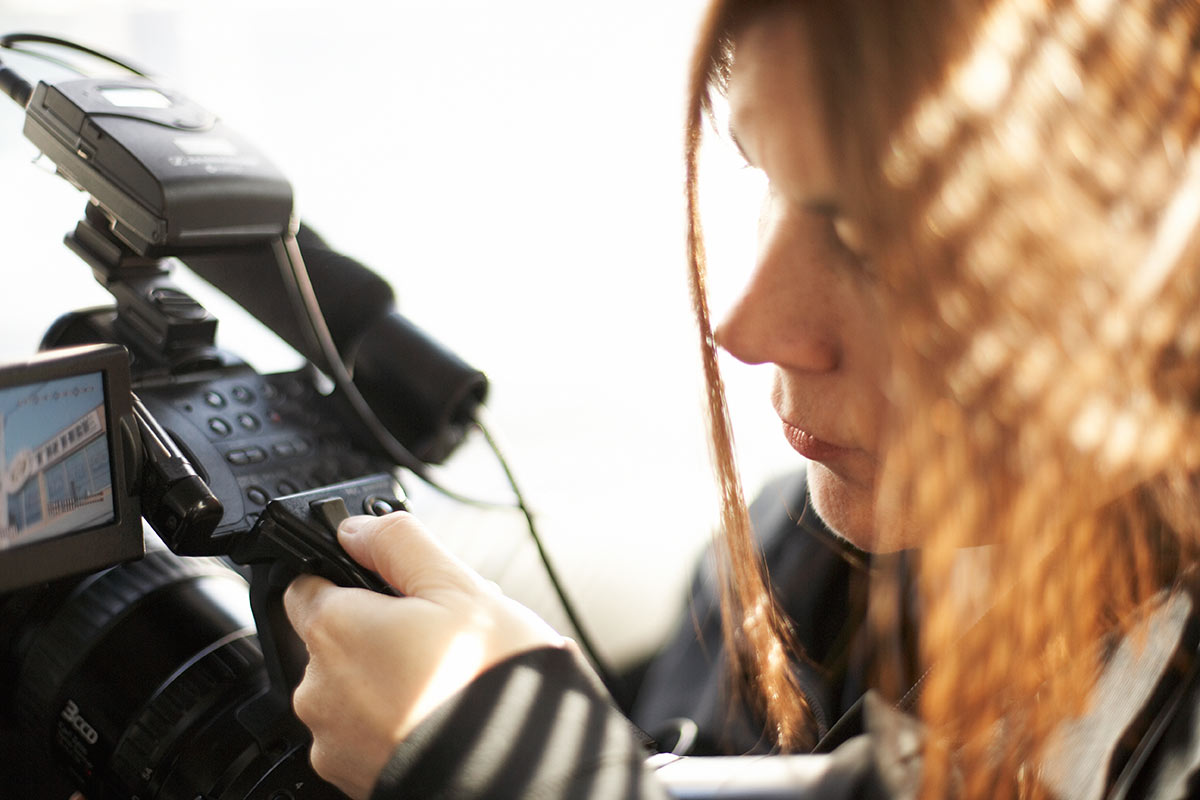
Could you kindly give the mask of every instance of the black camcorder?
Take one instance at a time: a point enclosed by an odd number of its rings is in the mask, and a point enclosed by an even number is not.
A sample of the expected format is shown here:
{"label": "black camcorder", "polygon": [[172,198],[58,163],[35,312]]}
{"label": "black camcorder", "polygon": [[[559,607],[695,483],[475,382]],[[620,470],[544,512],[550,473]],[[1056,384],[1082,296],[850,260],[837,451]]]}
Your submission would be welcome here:
{"label": "black camcorder", "polygon": [[[24,133],[70,182],[90,196],[86,214],[65,240],[114,298],[114,305],[66,313],[46,332],[39,355],[0,371],[0,797],[61,800],[77,789],[90,799],[300,800],[343,796],[310,771],[307,733],[290,710],[290,694],[303,672],[305,655],[282,610],[282,591],[299,573],[317,573],[343,585],[391,591],[381,579],[348,559],[333,535],[347,514],[384,514],[403,507],[402,469],[418,474],[447,457],[464,438],[487,391],[487,379],[398,315],[387,283],[293,220],[291,185],[268,160],[210,112],[144,76],[30,84],[0,63],[0,88],[26,108]],[[217,319],[170,279],[179,261],[238,302],[307,358],[298,371],[263,375],[215,344]]]}

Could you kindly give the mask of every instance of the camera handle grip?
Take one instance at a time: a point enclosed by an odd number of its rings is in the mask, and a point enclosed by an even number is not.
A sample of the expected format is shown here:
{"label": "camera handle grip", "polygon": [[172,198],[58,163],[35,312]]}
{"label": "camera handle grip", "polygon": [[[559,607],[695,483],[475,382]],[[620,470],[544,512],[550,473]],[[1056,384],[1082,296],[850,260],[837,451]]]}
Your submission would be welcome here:
{"label": "camera handle grip", "polygon": [[250,600],[268,681],[265,691],[238,709],[237,716],[242,726],[256,738],[264,752],[286,752],[309,741],[309,732],[294,715],[291,708],[291,694],[303,675],[307,659],[304,645],[292,629],[284,611],[282,596],[291,579],[285,570],[277,570],[278,563],[264,561],[250,565]]}
{"label": "camera handle grip", "polygon": [[307,651],[289,623],[283,604],[283,594],[290,582],[302,574],[317,574],[341,586],[363,588],[395,596],[396,592],[385,580],[353,561],[336,541],[336,526],[355,509],[362,513],[381,515],[403,508],[400,489],[389,475],[379,474],[270,500],[252,530],[241,536],[229,555],[235,562],[251,566],[250,598],[273,696],[290,708],[290,696],[302,678],[307,662]]}
{"label": "camera handle grip", "polygon": [[287,568],[283,562],[265,563],[251,565],[250,601],[272,693],[289,709],[291,694],[302,679],[307,663],[307,652],[305,646],[293,629],[286,615],[283,602],[283,594],[287,587],[300,573]]}

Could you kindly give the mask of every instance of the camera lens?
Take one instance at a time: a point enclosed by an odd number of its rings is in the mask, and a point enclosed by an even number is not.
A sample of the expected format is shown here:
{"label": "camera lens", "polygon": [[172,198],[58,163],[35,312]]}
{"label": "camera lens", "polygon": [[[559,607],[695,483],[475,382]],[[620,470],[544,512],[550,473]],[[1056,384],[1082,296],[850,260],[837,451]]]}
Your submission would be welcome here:
{"label": "camera lens", "polygon": [[[0,641],[5,646],[3,684],[11,695],[2,708],[20,746],[30,752],[20,761],[39,771],[51,763],[89,797],[176,800],[266,800],[280,791],[292,791],[297,800],[343,797],[314,776],[307,762],[307,737],[290,713],[264,701],[267,677],[243,578],[216,559],[181,558],[159,549],[140,560],[75,581],[0,600]],[[47,785],[44,774],[28,778],[30,787]],[[19,795],[31,798],[52,797],[37,790]],[[19,774],[9,779],[19,786],[23,779]]]}

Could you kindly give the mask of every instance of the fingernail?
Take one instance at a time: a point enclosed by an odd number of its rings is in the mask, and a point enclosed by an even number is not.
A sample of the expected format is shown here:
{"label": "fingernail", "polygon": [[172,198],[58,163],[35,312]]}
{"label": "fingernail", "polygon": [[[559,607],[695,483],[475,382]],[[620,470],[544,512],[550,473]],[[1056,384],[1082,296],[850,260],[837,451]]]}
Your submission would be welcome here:
{"label": "fingernail", "polygon": [[351,516],[342,521],[339,526],[339,533],[347,535],[353,535],[360,531],[367,523],[375,518],[367,515],[359,515],[357,516]]}

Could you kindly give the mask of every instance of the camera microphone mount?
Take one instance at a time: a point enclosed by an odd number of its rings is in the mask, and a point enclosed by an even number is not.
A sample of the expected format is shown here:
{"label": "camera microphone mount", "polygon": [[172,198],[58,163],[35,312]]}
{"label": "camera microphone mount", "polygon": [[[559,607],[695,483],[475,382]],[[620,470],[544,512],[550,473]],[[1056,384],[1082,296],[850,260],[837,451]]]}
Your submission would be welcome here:
{"label": "camera microphone mount", "polygon": [[[178,374],[228,366],[232,359],[215,348],[217,319],[199,303],[170,280],[171,268],[166,258],[140,255],[111,232],[111,224],[96,204],[89,204],[84,218],[65,239],[66,246],[90,266],[97,281],[113,295],[117,303],[115,315],[104,309],[69,314],[57,323],[51,335],[67,344],[72,337],[112,339],[119,335],[134,348],[133,355],[138,373]],[[92,330],[74,333],[59,328],[78,325]]]}

